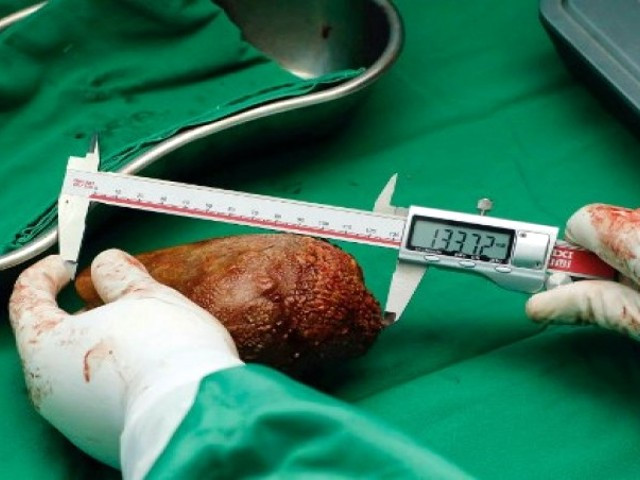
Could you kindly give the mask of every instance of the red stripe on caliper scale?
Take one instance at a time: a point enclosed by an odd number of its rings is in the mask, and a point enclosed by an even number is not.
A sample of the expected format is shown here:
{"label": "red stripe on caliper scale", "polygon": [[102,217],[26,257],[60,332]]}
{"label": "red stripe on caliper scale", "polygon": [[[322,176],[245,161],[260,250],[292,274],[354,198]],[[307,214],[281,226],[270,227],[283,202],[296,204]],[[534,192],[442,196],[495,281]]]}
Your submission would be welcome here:
{"label": "red stripe on caliper scale", "polygon": [[617,273],[615,269],[600,259],[597,255],[590,251],[564,241],[557,241],[554,247],[548,267],[548,271],[567,273],[573,276],[585,278],[615,279]]}

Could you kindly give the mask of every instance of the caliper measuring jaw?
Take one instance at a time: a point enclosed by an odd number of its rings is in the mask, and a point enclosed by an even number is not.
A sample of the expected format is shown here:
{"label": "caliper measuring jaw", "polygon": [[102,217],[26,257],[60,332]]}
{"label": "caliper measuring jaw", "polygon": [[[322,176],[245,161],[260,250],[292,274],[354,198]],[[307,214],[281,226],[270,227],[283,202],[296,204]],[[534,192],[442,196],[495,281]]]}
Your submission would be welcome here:
{"label": "caliper measuring jaw", "polygon": [[[83,197],[61,193],[58,200],[58,225],[59,253],[71,278],[75,278],[80,250],[85,231],[86,219],[91,199]],[[63,184],[63,193],[66,183],[73,181],[69,174],[69,170],[76,170],[92,172],[98,172],[100,161],[98,138],[95,134],[85,157],[69,157],[66,173]]]}
{"label": "caliper measuring jaw", "polygon": [[[413,296],[426,272],[428,267],[423,264],[404,262],[398,257],[393,275],[392,276],[385,307],[384,316],[384,320],[385,324],[390,325],[399,319]],[[376,200],[373,210],[374,212],[388,214],[405,217],[408,215],[408,209],[394,206],[390,203],[394,193],[397,180],[397,174],[394,174],[385,186]]]}

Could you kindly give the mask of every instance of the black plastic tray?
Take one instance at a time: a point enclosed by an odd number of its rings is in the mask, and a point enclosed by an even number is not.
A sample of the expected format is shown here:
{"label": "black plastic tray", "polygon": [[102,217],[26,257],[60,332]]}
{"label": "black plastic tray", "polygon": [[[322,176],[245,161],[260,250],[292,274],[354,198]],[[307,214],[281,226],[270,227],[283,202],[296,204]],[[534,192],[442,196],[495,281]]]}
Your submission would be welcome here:
{"label": "black plastic tray", "polygon": [[543,24],[550,35],[562,57],[574,73],[596,90],[603,100],[613,104],[622,115],[636,125],[640,124],[640,2],[636,0],[540,0],[540,16]]}

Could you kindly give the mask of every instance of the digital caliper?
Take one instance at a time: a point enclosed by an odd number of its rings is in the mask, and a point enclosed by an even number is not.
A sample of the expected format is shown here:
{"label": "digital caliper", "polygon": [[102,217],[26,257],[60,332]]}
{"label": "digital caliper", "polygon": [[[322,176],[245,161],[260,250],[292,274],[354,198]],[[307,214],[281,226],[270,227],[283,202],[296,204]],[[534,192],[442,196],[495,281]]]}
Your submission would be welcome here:
{"label": "digital caliper", "polygon": [[508,220],[485,216],[491,202],[484,198],[479,204],[480,214],[470,214],[415,206],[405,209],[393,207],[390,202],[395,188],[396,176],[392,177],[376,201],[373,212],[178,183],[123,174],[99,172],[99,152],[96,140],[86,157],[70,157],[58,205],[59,251],[73,277],[76,270],[89,204],[94,202],[136,209],[257,227],[397,249],[399,254],[389,290],[385,311],[388,321],[398,320],[430,265],[480,274],[506,289],[532,293],[543,289],[550,273],[566,273],[565,277],[594,278],[613,278],[616,272],[591,252],[557,240],[558,228],[549,226]]}

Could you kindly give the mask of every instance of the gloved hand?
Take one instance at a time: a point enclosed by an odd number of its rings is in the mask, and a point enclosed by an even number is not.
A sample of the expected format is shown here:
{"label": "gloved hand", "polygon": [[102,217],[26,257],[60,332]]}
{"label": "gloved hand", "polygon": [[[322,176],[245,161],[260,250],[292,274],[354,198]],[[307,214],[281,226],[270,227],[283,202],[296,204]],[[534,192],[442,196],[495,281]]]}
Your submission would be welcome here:
{"label": "gloved hand", "polygon": [[626,334],[640,340],[640,295],[637,290],[640,283],[640,211],[600,204],[594,204],[580,208],[568,221],[564,237],[569,241],[592,251],[622,274],[620,283],[609,281],[586,280],[562,286],[533,296],[528,302],[526,308],[527,314],[537,322],[550,322],[564,324],[594,324]]}
{"label": "gloved hand", "polygon": [[17,280],[9,305],[11,318],[30,396],[37,410],[77,446],[90,455],[114,467],[122,466],[124,478],[142,478],[151,466],[190,407],[202,377],[218,370],[241,364],[234,343],[225,328],[211,315],[177,292],[154,281],[136,259],[118,250],[108,250],[96,257],[92,265],[92,279],[105,306],[71,316],[58,307],[55,296],[70,280],[60,256],[47,257],[24,271]]}

